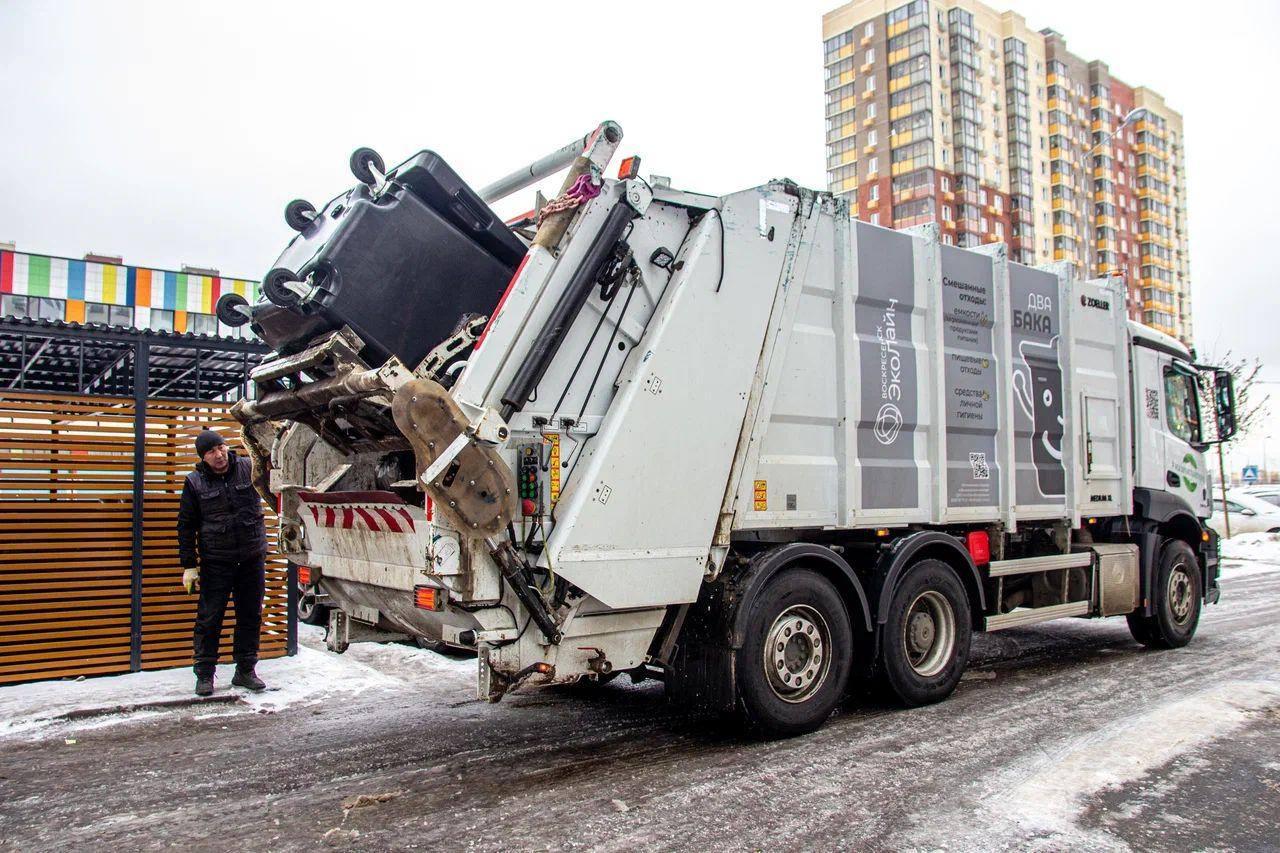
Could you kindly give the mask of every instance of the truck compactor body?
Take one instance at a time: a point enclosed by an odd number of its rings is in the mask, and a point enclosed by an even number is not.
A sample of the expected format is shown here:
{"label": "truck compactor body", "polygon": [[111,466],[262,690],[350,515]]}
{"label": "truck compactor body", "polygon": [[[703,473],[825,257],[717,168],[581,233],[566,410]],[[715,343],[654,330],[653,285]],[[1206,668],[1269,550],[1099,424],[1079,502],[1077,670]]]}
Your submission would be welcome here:
{"label": "truck compactor body", "polygon": [[[1002,243],[963,248],[944,243],[933,225],[899,232],[852,219],[847,202],[782,180],[717,198],[638,178],[631,160],[616,180],[603,175],[622,133],[609,121],[572,146],[477,194],[428,151],[387,172],[367,149],[352,164],[362,184],[318,210],[296,202],[288,216],[299,233],[265,280],[267,301],[221,307],[224,318],[241,314],[280,354],[255,370],[256,395],[236,405],[262,491],[281,506],[279,542],[311,594],[331,609],[326,642],[338,652],[354,641],[417,638],[476,649],[480,695],[495,700],[517,685],[609,679],[620,673],[663,679],[673,700],[736,713],[758,729],[785,736],[817,728],[856,679],[871,679],[907,706],[941,700],[959,683],[973,635],[1065,617],[1125,616],[1137,641],[1160,648],[1190,641],[1203,603],[1217,601],[1217,539],[1206,526],[1211,488],[1203,450],[1234,432],[1230,375],[1199,364],[1177,340],[1129,321],[1119,281],[1075,281],[1066,265],[1038,269],[1011,262]],[[487,203],[568,164],[562,196],[508,227]]]}

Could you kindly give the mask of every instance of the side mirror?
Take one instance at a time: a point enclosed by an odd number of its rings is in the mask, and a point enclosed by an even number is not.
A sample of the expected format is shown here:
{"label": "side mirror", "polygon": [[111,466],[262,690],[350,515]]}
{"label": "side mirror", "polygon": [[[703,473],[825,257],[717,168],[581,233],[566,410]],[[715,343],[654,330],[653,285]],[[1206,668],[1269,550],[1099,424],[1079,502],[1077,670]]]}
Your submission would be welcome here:
{"label": "side mirror", "polygon": [[1251,509],[1245,509],[1241,510],[1241,515],[1246,516],[1256,516],[1257,512]]}
{"label": "side mirror", "polygon": [[1217,367],[1214,371],[1213,395],[1218,442],[1224,442],[1233,437],[1237,431],[1233,377],[1229,371]]}

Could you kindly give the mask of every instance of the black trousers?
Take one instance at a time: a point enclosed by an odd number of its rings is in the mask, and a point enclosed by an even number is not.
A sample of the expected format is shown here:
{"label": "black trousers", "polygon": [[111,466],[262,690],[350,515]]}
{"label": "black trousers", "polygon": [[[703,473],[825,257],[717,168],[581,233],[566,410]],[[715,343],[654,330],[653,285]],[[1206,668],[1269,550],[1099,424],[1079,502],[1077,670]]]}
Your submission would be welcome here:
{"label": "black trousers", "polygon": [[228,601],[234,599],[236,620],[233,645],[233,657],[238,667],[251,670],[258,660],[262,607],[265,588],[264,557],[260,556],[232,563],[203,564],[200,569],[200,591],[194,631],[194,669],[197,676],[213,676],[219,653],[220,638]]}

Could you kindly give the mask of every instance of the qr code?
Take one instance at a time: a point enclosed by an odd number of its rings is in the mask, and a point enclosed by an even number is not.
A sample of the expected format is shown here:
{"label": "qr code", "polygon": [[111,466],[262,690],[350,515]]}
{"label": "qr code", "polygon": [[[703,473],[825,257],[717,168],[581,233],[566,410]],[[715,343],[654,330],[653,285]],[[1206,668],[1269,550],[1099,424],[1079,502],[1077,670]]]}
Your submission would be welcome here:
{"label": "qr code", "polygon": [[974,479],[979,480],[988,480],[990,477],[990,472],[985,452],[971,452],[969,455],[969,461]]}
{"label": "qr code", "polygon": [[1146,414],[1149,419],[1159,420],[1159,395],[1157,389],[1145,389],[1145,404]]}

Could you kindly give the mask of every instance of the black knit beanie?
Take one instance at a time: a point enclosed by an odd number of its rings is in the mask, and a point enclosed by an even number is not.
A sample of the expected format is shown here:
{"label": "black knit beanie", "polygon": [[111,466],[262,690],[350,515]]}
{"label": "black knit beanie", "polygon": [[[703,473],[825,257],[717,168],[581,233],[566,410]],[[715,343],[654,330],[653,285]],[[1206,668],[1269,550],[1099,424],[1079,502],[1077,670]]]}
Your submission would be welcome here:
{"label": "black knit beanie", "polygon": [[201,458],[209,451],[219,445],[225,444],[224,440],[220,434],[212,430],[203,430],[197,437],[195,441],[195,448],[198,456]]}

